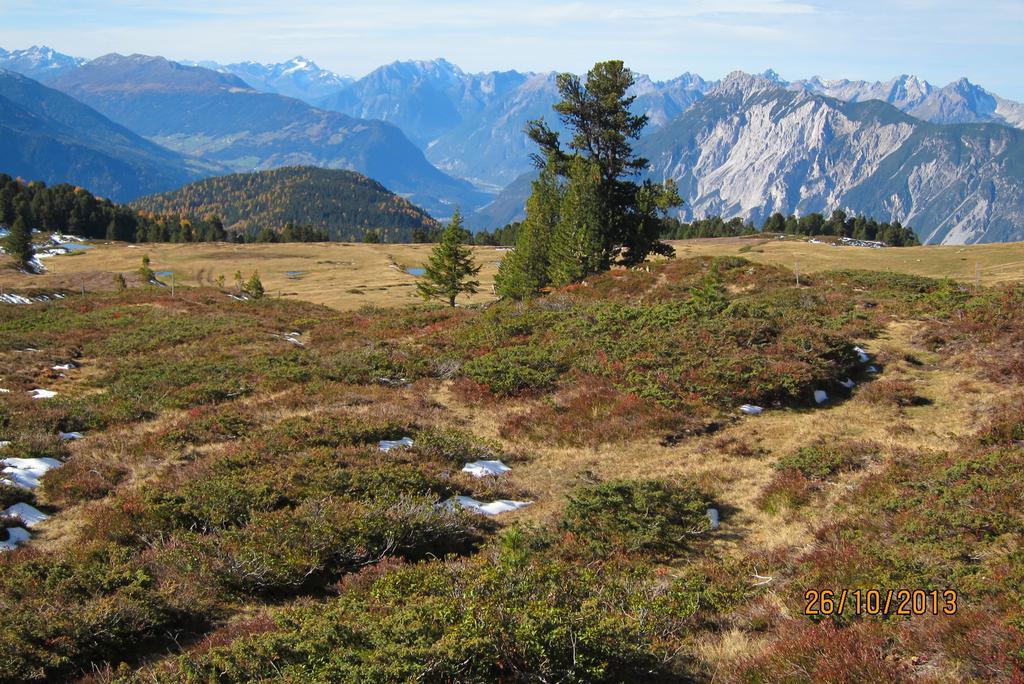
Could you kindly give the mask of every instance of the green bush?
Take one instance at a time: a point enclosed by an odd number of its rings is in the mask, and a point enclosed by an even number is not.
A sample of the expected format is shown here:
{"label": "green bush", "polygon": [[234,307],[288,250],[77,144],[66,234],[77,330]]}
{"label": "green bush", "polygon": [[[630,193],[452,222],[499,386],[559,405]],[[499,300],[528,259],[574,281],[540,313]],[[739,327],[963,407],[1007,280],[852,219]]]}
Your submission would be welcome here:
{"label": "green bush", "polygon": [[870,443],[849,442],[845,443],[821,443],[802,448],[781,458],[776,467],[780,472],[789,469],[797,471],[807,478],[821,480],[827,479],[841,473],[861,469],[866,465],[867,459],[878,451],[879,447]]}
{"label": "green bush", "polygon": [[485,385],[496,394],[510,396],[535,391],[550,389],[566,367],[553,356],[551,350],[532,346],[513,346],[501,348],[466,363],[463,369],[465,375],[474,381]]}
{"label": "green bush", "polygon": [[615,481],[580,488],[570,495],[562,523],[564,529],[589,542],[599,551],[618,550],[633,552],[639,551],[658,554],[669,554],[686,548],[695,536],[709,530],[709,521],[706,514],[710,499],[693,486],[657,481]]}

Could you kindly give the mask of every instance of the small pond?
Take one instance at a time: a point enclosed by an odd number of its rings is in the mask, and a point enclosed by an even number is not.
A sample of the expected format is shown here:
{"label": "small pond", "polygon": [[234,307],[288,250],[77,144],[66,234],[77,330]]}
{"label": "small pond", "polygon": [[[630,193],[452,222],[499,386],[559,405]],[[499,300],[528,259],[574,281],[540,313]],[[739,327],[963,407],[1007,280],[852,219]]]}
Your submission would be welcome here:
{"label": "small pond", "polygon": [[95,248],[94,246],[80,243],[60,243],[59,247],[67,250],[70,252],[83,251]]}
{"label": "small pond", "polygon": [[417,277],[425,275],[425,268],[419,267],[413,268],[408,268],[406,272]]}

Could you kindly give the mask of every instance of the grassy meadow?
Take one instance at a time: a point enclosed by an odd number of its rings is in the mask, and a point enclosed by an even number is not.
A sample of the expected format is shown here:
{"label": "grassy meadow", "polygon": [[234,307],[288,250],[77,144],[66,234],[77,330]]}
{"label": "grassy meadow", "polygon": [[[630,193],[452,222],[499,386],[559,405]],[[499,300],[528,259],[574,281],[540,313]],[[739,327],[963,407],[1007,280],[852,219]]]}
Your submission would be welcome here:
{"label": "grassy meadow", "polygon": [[[221,243],[156,244],[94,243],[93,250],[46,259],[47,273],[29,277],[9,269],[0,269],[0,287],[81,290],[84,281],[86,291],[113,291],[115,273],[123,273],[130,284],[139,285],[135,276],[144,254],[149,254],[155,272],[173,272],[176,283],[191,287],[213,286],[221,275],[230,289],[237,270],[246,278],[257,270],[269,295],[311,302],[346,311],[364,306],[403,306],[420,301],[415,291],[416,277],[402,270],[423,266],[433,246],[421,244],[299,243],[238,245]],[[812,244],[799,240],[772,240],[760,238],[722,238],[670,242],[680,258],[691,256],[741,256],[757,263],[774,264],[806,273],[853,268],[911,274],[934,278],[950,278],[969,283],[996,284],[1024,279],[1024,243],[877,249]],[[494,301],[492,284],[504,251],[494,247],[474,247],[474,255],[481,268],[479,294],[459,300],[465,304],[481,304]],[[160,277],[169,284],[170,276]]]}
{"label": "grassy meadow", "polygon": [[[58,458],[35,491],[2,486],[0,508],[28,502],[52,517],[32,530],[32,540],[0,557],[0,679],[109,682],[250,681],[979,681],[1017,682],[1024,674],[1024,509],[1019,491],[1024,472],[1024,296],[1017,245],[879,250],[723,240],[676,243],[679,259],[596,276],[528,303],[491,302],[488,285],[501,252],[480,247],[485,292],[455,309],[415,302],[409,277],[389,265],[419,266],[430,246],[358,245],[113,245],[50,260],[39,291],[91,277],[98,290],[55,302],[0,308],[0,419],[5,458]],[[827,615],[806,615],[805,591],[891,589],[959,592],[953,614],[868,615],[848,605]],[[132,272],[144,253],[186,285],[173,299],[164,288],[137,286],[113,292],[111,272]],[[207,281],[258,268],[271,297],[235,302]],[[532,503],[491,518],[444,504],[456,496]],[[501,459],[512,471],[498,477],[474,478],[461,469],[477,459]],[[377,443],[405,437],[413,446],[383,452]],[[50,400],[29,398],[35,387],[58,392]],[[987,258],[976,287],[972,256]],[[28,278],[4,272],[7,290]],[[740,413],[743,403],[764,408],[760,416]],[[801,285],[786,261],[801,259]]]}

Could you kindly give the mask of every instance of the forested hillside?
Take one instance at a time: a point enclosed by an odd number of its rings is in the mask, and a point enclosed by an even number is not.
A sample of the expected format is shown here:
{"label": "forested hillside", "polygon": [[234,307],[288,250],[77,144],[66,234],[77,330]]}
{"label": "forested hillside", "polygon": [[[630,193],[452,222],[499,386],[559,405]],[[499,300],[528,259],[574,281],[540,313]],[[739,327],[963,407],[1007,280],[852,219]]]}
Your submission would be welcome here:
{"label": "forested hillside", "polygon": [[256,234],[265,229],[277,230],[288,223],[307,225],[326,231],[331,240],[360,241],[372,229],[385,242],[407,242],[422,238],[438,228],[437,222],[422,209],[393,193],[377,182],[352,171],[323,169],[312,167],[287,167],[270,171],[214,177],[185,186],[175,191],[141,198],[132,205],[146,214],[204,218],[209,215],[220,215],[228,232]]}

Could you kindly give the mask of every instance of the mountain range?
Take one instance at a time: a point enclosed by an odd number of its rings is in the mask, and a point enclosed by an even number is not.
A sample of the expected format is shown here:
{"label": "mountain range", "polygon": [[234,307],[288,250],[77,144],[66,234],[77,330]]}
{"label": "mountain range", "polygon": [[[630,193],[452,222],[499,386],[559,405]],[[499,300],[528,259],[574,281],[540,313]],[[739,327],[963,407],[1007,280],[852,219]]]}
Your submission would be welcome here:
{"label": "mountain range", "polygon": [[345,114],[315,108],[297,99],[254,90],[238,77],[200,67],[187,66],[158,57],[111,54],[95,60],[50,82],[55,87],[87,104],[114,121],[171,150],[209,160],[236,172],[268,169],[283,166],[307,165],[355,170],[374,179],[438,216],[448,216],[456,205],[474,210],[488,199],[468,182],[447,175],[428,162],[422,153],[396,126],[379,120],[358,119]]}
{"label": "mountain range", "polygon": [[[527,120],[542,116],[562,132],[551,106],[558,98],[554,73],[499,72],[469,73],[444,60],[393,62],[357,80],[341,76],[300,57],[278,64],[198,62],[184,65],[156,57],[109,55],[87,63],[43,48],[0,54],[0,66],[29,70],[127,129],[180,155],[236,172],[299,164],[350,169],[366,174],[442,218],[460,205],[472,227],[492,228],[521,215],[532,172],[528,155],[534,148],[522,130]],[[758,75],[734,74],[715,82],[688,73],[663,82],[637,75],[634,110],[650,118],[639,148],[651,161],[649,177],[678,179],[687,202],[683,218],[712,213],[756,219],[774,211],[801,212],[842,208],[915,225],[923,240],[955,242],[1024,238],[1018,192],[1024,171],[1017,162],[1024,107],[963,79],[941,88],[907,74],[886,82],[810,79],[789,82],[770,70]]]}
{"label": "mountain range", "polygon": [[99,113],[71,97],[14,72],[0,69],[0,156],[3,172],[31,180],[44,180],[50,183],[68,182],[86,187],[98,194],[120,201],[173,188],[200,177],[225,171],[221,167],[198,161],[164,148],[111,121]]}

